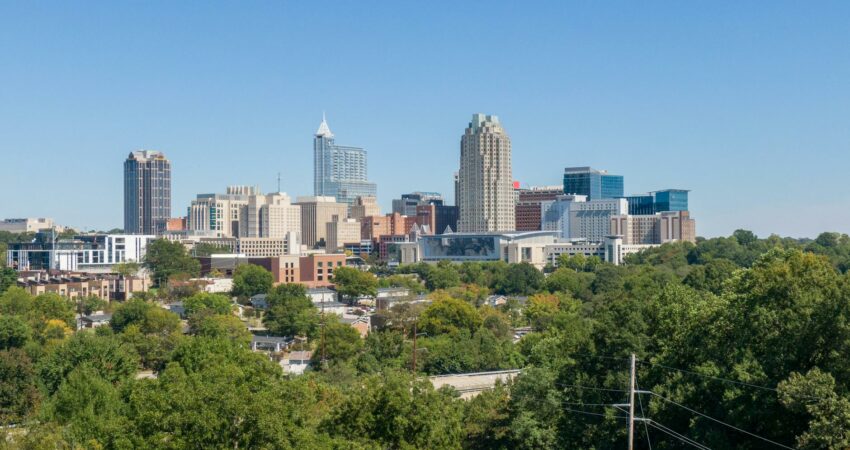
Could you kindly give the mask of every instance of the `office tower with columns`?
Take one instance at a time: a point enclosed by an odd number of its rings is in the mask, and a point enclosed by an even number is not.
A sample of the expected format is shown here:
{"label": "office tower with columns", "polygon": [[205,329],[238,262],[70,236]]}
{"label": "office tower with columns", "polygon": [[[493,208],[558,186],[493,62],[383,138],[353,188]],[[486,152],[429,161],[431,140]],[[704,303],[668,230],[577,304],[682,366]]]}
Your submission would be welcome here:
{"label": "office tower with columns", "polygon": [[152,235],[164,231],[165,225],[171,214],[171,168],[170,161],[159,151],[140,150],[130,153],[124,163],[124,233],[129,234],[137,234]]}
{"label": "office tower with columns", "polygon": [[495,115],[474,114],[461,139],[460,169],[458,175],[458,203],[459,209],[458,232],[480,232],[511,231],[515,230],[515,207],[513,187],[511,157],[511,141]]}
{"label": "office tower with columns", "polygon": [[339,202],[350,206],[354,204],[357,197],[376,196],[376,184],[368,181],[367,174],[367,152],[362,148],[337,145],[324,116],[314,138],[314,196],[320,197],[331,196]]}

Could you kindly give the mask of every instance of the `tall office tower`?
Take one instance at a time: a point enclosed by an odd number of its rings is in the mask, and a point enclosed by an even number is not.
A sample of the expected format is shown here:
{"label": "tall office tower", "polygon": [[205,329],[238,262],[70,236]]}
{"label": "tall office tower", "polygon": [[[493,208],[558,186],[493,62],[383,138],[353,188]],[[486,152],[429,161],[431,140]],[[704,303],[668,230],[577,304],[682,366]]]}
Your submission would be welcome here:
{"label": "tall office tower", "polygon": [[589,200],[594,200],[624,197],[624,180],[622,175],[610,175],[605,171],[596,170],[589,167],[572,167],[565,168],[563,181],[564,187],[564,193],[568,194],[583,195],[587,196]]}
{"label": "tall office tower", "polygon": [[458,232],[469,232],[513,231],[515,227],[515,210],[511,161],[511,142],[496,116],[480,114],[475,114],[461,139],[461,149],[459,179],[459,211]]}
{"label": "tall office tower", "polygon": [[333,135],[324,117],[314,137],[314,196],[332,196],[339,202],[352,206],[357,196],[376,196],[376,184],[368,181],[367,176],[367,152],[361,148],[336,145]]}
{"label": "tall office tower", "polygon": [[164,230],[167,221],[171,215],[171,164],[162,152],[143,150],[130,153],[124,164],[124,232],[128,234],[139,234],[152,235]]}
{"label": "tall office tower", "polygon": [[347,217],[347,212],[348,208],[344,203],[336,202],[334,198],[329,196],[315,196],[311,197],[298,197],[296,203],[301,209],[301,242],[311,248],[320,242],[327,242],[327,223],[334,221],[334,216],[337,216],[337,220]]}
{"label": "tall office tower", "polygon": [[259,188],[255,186],[227,186],[225,194],[200,194],[192,201],[187,211],[187,230],[194,232],[202,232],[209,233],[216,237],[227,238],[248,237],[246,226],[241,226],[242,222],[247,223],[243,216],[246,212],[250,197],[259,195]]}
{"label": "tall office tower", "polygon": [[350,218],[358,220],[364,217],[371,216],[380,215],[380,210],[375,197],[365,196],[367,197],[359,196],[355,199],[355,203],[350,207]]}

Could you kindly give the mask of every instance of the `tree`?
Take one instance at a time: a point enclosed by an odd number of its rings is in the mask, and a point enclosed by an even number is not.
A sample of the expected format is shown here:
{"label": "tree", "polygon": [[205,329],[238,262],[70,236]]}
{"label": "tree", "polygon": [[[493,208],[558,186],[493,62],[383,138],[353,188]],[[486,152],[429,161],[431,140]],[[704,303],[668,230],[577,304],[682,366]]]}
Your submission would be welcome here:
{"label": "tree", "polygon": [[248,298],[258,294],[267,294],[273,285],[273,277],[271,273],[263,267],[252,264],[244,264],[237,267],[233,275],[233,284],[232,295],[244,298]]}
{"label": "tree", "polygon": [[85,315],[91,315],[93,312],[102,310],[108,305],[107,301],[93,295],[90,295],[78,300],[77,299],[80,312]]}
{"label": "tree", "polygon": [[[8,267],[0,267],[0,295],[4,292],[10,287],[14,286],[17,282],[18,276],[17,272],[13,269]],[[7,253],[3,251],[0,255],[4,255]]]}
{"label": "tree", "polygon": [[312,302],[306,295],[306,290],[302,284],[283,284],[274,288],[267,297],[269,307],[263,318],[263,322],[271,333],[281,336],[295,336],[300,335],[315,336],[319,322],[319,314]]}
{"label": "tree", "polygon": [[190,317],[189,322],[192,333],[197,336],[202,336],[212,338],[221,338],[228,339],[241,346],[246,348],[251,344],[252,335],[248,330],[246,325],[238,318],[230,314],[217,314],[213,310],[205,309],[197,312]]}
{"label": "tree", "polygon": [[132,261],[125,262],[119,263],[113,266],[112,271],[117,274],[125,278],[133,277],[137,275],[141,267],[139,263]]}
{"label": "tree", "polygon": [[32,332],[25,320],[19,316],[11,315],[2,315],[0,318],[0,349],[20,348],[24,346],[31,336]]}
{"label": "tree", "polygon": [[31,360],[23,350],[18,349],[0,350],[0,425],[7,425],[18,424],[27,417],[37,404],[40,397],[36,384],[36,380]]}
{"label": "tree", "polygon": [[183,305],[187,316],[190,316],[199,311],[207,309],[212,311],[217,314],[231,314],[233,307],[231,300],[226,296],[222,294],[217,294],[202,292],[194,295],[184,300]]}
{"label": "tree", "polygon": [[502,294],[525,295],[529,295],[538,291],[542,286],[544,281],[544,277],[542,273],[529,263],[523,262],[516,264],[511,264],[508,269],[505,279],[497,285],[496,290]]}
{"label": "tree", "polygon": [[482,324],[482,319],[477,310],[469,304],[461,300],[452,298],[447,298],[436,300],[423,311],[419,318],[418,329],[426,333],[431,336],[434,336],[445,333],[456,333],[462,330],[466,330],[470,333],[474,333]]}
{"label": "tree", "polygon": [[152,276],[154,283],[158,286],[164,285],[171,277],[179,274],[183,274],[193,277],[199,276],[200,272],[200,263],[195,259],[188,255],[185,247],[180,242],[173,242],[163,239],[157,239],[150,243],[146,250],[144,265],[152,272]]}
{"label": "tree", "polygon": [[56,391],[70,372],[80,365],[87,364],[105,380],[111,383],[125,380],[134,375],[138,369],[139,363],[139,356],[131,346],[120,341],[117,337],[107,336],[99,336],[86,333],[82,333],[61,344],[52,348],[44,358],[39,361],[38,366],[39,376],[48,393],[52,393]]}
{"label": "tree", "polygon": [[372,273],[361,271],[357,269],[349,267],[340,267],[334,270],[333,280],[337,291],[342,297],[352,301],[356,300],[359,296],[370,296],[374,297],[377,293],[378,280]]}
{"label": "tree", "polygon": [[134,298],[123,303],[116,308],[110,320],[110,326],[116,333],[120,333],[127,326],[133,324],[143,325],[147,312],[156,306],[143,300]]}
{"label": "tree", "polygon": [[452,263],[445,261],[440,261],[437,265],[430,268],[426,274],[426,287],[430,290],[446,289],[460,285],[460,276]]}
{"label": "tree", "polygon": [[218,245],[211,243],[206,242],[202,242],[194,245],[192,252],[192,256],[197,257],[207,257],[214,254],[228,253],[229,249],[222,245]]}
{"label": "tree", "polygon": [[[331,316],[324,324],[325,329],[323,337],[324,341],[325,355],[328,361],[333,362],[345,362],[350,360],[358,354],[363,345],[359,332],[349,325],[341,322],[335,316]],[[315,351],[313,355],[313,361],[321,361],[321,351]]]}

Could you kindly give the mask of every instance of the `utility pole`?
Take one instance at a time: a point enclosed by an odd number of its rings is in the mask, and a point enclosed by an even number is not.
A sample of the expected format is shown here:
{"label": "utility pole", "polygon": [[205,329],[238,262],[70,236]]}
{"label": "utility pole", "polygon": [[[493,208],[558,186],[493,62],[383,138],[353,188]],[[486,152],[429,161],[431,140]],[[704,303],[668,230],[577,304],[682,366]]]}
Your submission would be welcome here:
{"label": "utility pole", "polygon": [[324,304],[324,300],[322,301],[321,324],[321,362],[323,369],[326,365],[326,358],[325,335],[325,319]]}
{"label": "utility pole", "polygon": [[416,372],[417,358],[417,323],[415,320],[413,323],[413,343],[412,366],[412,372],[415,377]]}
{"label": "utility pole", "polygon": [[630,359],[630,369],[629,392],[629,408],[628,439],[628,450],[633,450],[634,446],[634,421],[635,423],[634,412],[635,380],[636,374],[636,358],[634,353],[632,353]]}

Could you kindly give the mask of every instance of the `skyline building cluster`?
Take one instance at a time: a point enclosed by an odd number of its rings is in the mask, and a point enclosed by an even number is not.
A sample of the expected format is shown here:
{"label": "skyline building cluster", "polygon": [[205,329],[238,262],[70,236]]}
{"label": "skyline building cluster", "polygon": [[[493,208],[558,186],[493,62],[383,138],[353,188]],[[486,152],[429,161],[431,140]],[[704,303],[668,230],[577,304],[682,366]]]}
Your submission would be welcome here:
{"label": "skyline building cluster", "polygon": [[[123,252],[128,236],[164,237],[191,246],[206,243],[246,257],[295,257],[320,253],[368,255],[393,263],[448,259],[457,261],[498,259],[513,262],[527,261],[539,266],[563,253],[595,254],[617,263],[628,253],[670,241],[696,241],[696,224],[689,211],[688,189],[664,189],[638,195],[625,195],[625,177],[587,166],[563,168],[563,185],[524,187],[512,177],[512,140],[496,115],[475,113],[460,136],[458,167],[455,177],[455,205],[447,205],[442,193],[426,191],[405,192],[392,200],[392,211],[383,215],[377,201],[375,183],[368,180],[368,157],[364,148],[337,145],[324,115],[313,138],[314,160],[314,195],[293,198],[284,192],[262,193],[258,186],[230,185],[221,193],[198,194],[187,207],[185,217],[171,218],[171,162],[159,150],[132,151],[124,162],[124,235],[110,235],[104,241],[108,253],[80,253],[80,263],[89,267],[143,257],[143,250]],[[59,261],[88,240],[64,240],[55,250],[43,235],[37,246],[12,246],[6,259],[17,266],[78,267]],[[51,223],[51,219],[13,219],[0,225],[25,229]],[[293,271],[291,260],[280,266]]]}

